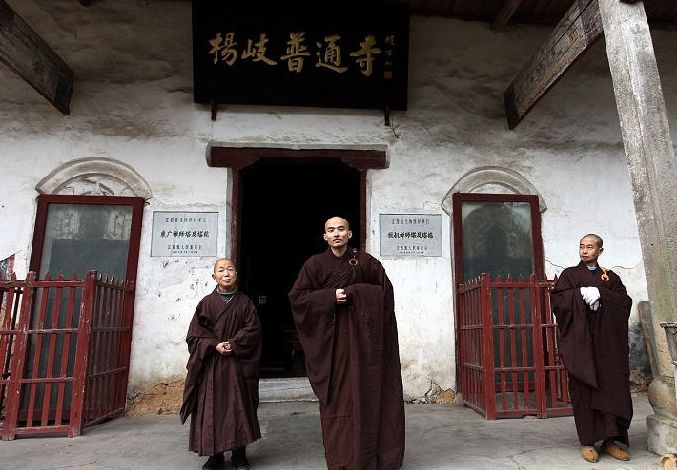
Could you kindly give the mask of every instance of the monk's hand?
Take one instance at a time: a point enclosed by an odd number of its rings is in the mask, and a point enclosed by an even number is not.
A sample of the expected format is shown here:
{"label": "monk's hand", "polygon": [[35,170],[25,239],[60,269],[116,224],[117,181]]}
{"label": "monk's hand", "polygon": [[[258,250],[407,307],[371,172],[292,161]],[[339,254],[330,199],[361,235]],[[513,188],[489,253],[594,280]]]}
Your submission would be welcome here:
{"label": "monk's hand", "polygon": [[347,296],[344,290],[345,289],[336,289],[336,303],[339,304],[343,304],[347,302]]}
{"label": "monk's hand", "polygon": [[216,349],[219,354],[224,355],[228,355],[232,354],[232,347],[229,342],[221,342],[216,345]]}
{"label": "monk's hand", "polygon": [[591,307],[600,300],[601,295],[598,288],[593,286],[588,287],[580,287],[580,291],[584,301]]}

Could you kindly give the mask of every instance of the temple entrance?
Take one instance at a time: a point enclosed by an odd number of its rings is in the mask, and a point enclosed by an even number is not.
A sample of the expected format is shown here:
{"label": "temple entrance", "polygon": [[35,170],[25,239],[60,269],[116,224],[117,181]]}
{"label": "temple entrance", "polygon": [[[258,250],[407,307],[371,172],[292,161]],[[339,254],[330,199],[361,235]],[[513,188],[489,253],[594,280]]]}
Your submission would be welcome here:
{"label": "temple entrance", "polygon": [[256,304],[263,331],[263,347],[260,368],[262,378],[300,377],[306,375],[303,354],[298,339],[287,296],[305,259],[327,248],[322,236],[323,222],[331,216],[340,215],[350,219],[353,233],[352,246],[361,247],[360,213],[361,187],[361,172],[337,158],[268,158],[264,157],[239,170],[239,207],[234,207],[238,221],[237,248],[240,287]]}

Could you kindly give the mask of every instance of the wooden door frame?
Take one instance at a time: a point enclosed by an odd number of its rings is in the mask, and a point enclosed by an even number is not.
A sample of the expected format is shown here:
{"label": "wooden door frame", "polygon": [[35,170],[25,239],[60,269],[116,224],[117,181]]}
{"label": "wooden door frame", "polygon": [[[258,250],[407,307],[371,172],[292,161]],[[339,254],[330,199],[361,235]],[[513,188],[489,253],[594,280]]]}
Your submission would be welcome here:
{"label": "wooden door frame", "polygon": [[126,268],[126,280],[135,282],[137,275],[144,204],[144,198],[138,197],[94,196],[72,195],[62,195],[40,194],[37,199],[37,205],[29,270],[39,275],[40,266],[45,236],[48,210],[50,204],[106,205],[117,205],[132,206],[132,222]]}
{"label": "wooden door frame", "polygon": [[532,229],[532,235],[534,255],[534,268],[537,279],[545,279],[544,258],[541,217],[539,199],[538,195],[498,194],[468,193],[454,193],[452,197],[453,213],[452,219],[454,235],[454,243],[453,247],[454,257],[455,292],[459,283],[463,282],[463,255],[462,232],[462,203],[470,201],[487,202],[530,202]]}
{"label": "wooden door frame", "polygon": [[468,201],[493,202],[526,202],[530,203],[532,225],[532,234],[534,254],[534,268],[537,279],[545,279],[543,242],[542,241],[542,230],[540,206],[538,195],[504,194],[464,193],[456,192],[452,196],[453,251],[454,267],[453,289],[454,303],[454,312],[455,326],[454,331],[456,362],[456,381],[460,390],[461,382],[459,362],[460,358],[459,327],[459,307],[460,297],[458,289],[463,280],[462,208],[462,203]]}
{"label": "wooden door frame", "polygon": [[388,167],[387,157],[385,151],[379,150],[298,149],[294,149],[267,147],[242,147],[210,146],[207,156],[208,165],[212,167],[224,167],[232,169],[231,180],[231,215],[230,234],[231,238],[230,255],[231,259],[237,261],[239,236],[239,215],[241,203],[241,189],[242,181],[241,170],[254,163],[261,158],[299,158],[310,159],[319,161],[329,159],[338,160],[359,171],[360,177],[359,213],[360,237],[360,249],[364,250],[366,246],[367,226],[367,170],[372,169],[384,169]]}

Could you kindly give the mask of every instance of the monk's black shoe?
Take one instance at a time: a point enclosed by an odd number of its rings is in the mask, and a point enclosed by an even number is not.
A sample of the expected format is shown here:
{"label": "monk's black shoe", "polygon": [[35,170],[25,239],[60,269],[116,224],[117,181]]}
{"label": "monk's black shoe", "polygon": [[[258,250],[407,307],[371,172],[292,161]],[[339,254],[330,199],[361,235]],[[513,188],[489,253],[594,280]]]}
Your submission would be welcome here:
{"label": "monk's black shoe", "polygon": [[201,469],[221,469],[225,468],[225,456],[221,453],[213,456],[210,456]]}
{"label": "monk's black shoe", "polygon": [[249,470],[250,468],[248,460],[246,454],[246,448],[247,447],[243,446],[232,450],[231,462],[234,470]]}

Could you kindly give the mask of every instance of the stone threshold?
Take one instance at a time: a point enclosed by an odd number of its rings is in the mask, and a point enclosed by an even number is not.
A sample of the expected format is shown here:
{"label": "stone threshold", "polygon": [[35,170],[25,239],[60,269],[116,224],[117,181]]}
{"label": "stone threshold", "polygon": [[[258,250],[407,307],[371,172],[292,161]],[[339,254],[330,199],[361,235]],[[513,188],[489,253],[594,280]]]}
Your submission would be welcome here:
{"label": "stone threshold", "polygon": [[311,387],[307,377],[296,377],[294,378],[280,378],[260,379],[259,384],[259,395],[261,403],[290,402],[288,401],[318,401]]}

